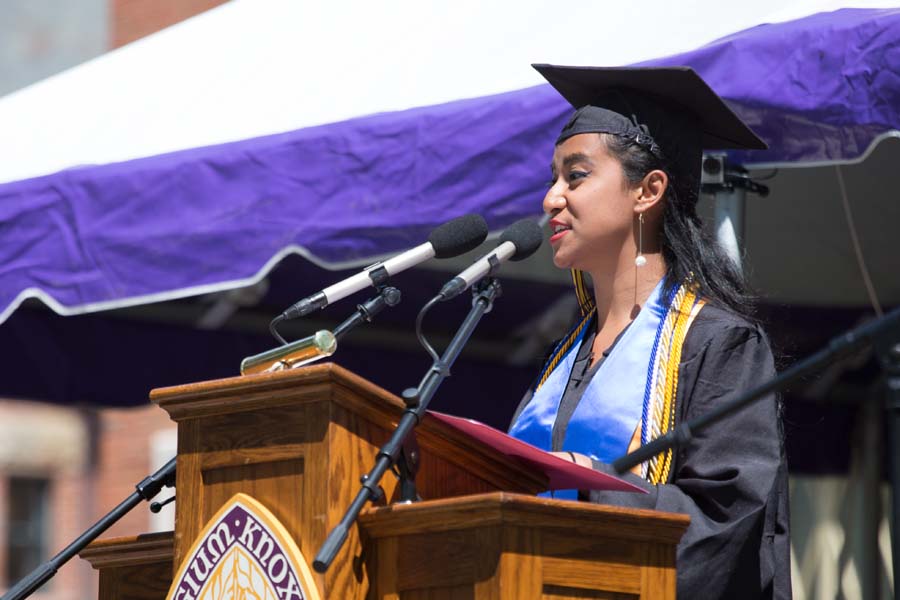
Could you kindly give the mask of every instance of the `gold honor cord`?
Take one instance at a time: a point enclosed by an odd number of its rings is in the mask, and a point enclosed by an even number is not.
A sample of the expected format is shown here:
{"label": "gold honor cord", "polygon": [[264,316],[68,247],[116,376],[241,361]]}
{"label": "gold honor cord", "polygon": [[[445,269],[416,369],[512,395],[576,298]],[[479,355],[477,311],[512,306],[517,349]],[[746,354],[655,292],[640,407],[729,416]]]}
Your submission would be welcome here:
{"label": "gold honor cord", "polygon": [[[666,390],[666,376],[673,333],[675,329],[678,313],[677,309],[683,302],[686,292],[685,286],[681,286],[677,291],[670,306],[667,310],[656,352],[655,361],[650,370],[651,384],[650,408],[649,415],[650,421],[647,425],[647,441],[660,436],[661,424],[664,420],[664,401]],[[648,479],[648,471],[655,471],[658,456],[642,466],[642,475]]]}
{"label": "gold honor cord", "polygon": [[578,337],[591,320],[594,313],[590,312],[584,316],[579,324],[568,334],[564,340],[556,349],[548,361],[538,383],[535,387],[535,393],[543,385],[552,373],[559,363],[566,355]]}
{"label": "gold honor cord", "polygon": [[535,393],[546,381],[571,348],[589,322],[593,314],[594,304],[592,296],[586,285],[583,272],[572,268],[571,275],[582,318],[578,325],[568,333],[564,339],[556,348],[546,363],[540,378],[534,389]]}
{"label": "gold honor cord", "polygon": [[588,289],[583,271],[572,268],[571,273],[576,295],[582,316],[590,314],[594,310],[595,305],[591,291]]}
{"label": "gold honor cord", "polygon": [[[666,316],[666,324],[657,351],[656,361],[653,366],[654,380],[653,396],[650,401],[653,408],[650,417],[648,441],[656,438],[666,431],[674,403],[670,402],[671,388],[671,368],[676,338],[675,333],[677,329],[681,309],[687,296],[685,286],[681,286],[675,296]],[[662,454],[650,459],[645,476],[650,482],[655,484],[661,482],[661,474],[666,456]]]}
{"label": "gold honor cord", "polygon": [[[677,396],[678,378],[678,373],[684,341],[686,337],[689,326],[693,319],[696,296],[692,291],[686,291],[681,302],[673,303],[673,308],[677,315],[668,358],[665,365],[665,391],[662,404],[662,410],[654,429],[658,428],[660,436],[666,434],[674,424],[675,408],[675,401]],[[672,460],[672,449],[656,458],[651,466],[649,479],[653,484],[663,483],[667,480]],[[686,287],[682,286],[679,295]]]}

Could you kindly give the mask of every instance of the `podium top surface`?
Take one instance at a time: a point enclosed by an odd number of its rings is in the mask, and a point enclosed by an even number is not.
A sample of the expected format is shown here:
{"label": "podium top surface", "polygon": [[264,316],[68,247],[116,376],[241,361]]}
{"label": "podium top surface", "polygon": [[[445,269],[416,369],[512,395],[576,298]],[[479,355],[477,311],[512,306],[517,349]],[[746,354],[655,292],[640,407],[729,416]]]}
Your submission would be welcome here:
{"label": "podium top surface", "polygon": [[344,388],[360,397],[378,400],[401,409],[406,407],[398,397],[377,385],[334,363],[322,363],[304,368],[218,379],[155,389],[150,392],[150,400],[168,412],[174,420],[248,411],[277,404],[291,404],[305,400],[319,400],[334,387]]}
{"label": "podium top surface", "polygon": [[424,529],[431,531],[446,531],[502,524],[509,524],[552,529],[570,530],[581,535],[599,534],[604,536],[673,544],[677,544],[690,522],[689,515],[552,499],[506,492],[493,492],[408,504],[396,504],[364,510],[358,520],[368,534],[378,537],[419,533]]}
{"label": "podium top surface", "polygon": [[172,561],[173,557],[173,541],[174,535],[172,531],[149,533],[132,536],[95,540],[79,553],[79,557],[89,562],[94,569],[113,568],[137,564]]}

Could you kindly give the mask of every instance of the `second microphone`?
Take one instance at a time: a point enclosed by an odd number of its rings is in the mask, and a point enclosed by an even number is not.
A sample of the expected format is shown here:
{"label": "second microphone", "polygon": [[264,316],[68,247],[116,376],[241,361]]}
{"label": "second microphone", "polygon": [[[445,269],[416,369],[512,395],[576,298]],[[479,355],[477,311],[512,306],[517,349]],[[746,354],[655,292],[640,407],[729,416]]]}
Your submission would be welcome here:
{"label": "second microphone", "polygon": [[509,226],[500,236],[500,242],[495,249],[479,259],[469,267],[445,284],[438,295],[444,300],[448,300],[460,294],[482,278],[492,274],[499,268],[500,264],[508,260],[516,261],[524,259],[532,255],[540,246],[543,240],[543,235],[540,227],[533,219],[522,219]]}

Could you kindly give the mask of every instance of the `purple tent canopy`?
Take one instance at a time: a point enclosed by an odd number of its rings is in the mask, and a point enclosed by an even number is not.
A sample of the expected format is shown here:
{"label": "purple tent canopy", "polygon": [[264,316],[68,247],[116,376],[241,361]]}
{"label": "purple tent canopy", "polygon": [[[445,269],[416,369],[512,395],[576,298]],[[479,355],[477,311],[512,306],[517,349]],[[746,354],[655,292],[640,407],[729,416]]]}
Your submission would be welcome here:
{"label": "purple tent canopy", "polygon": [[769,151],[733,153],[732,158],[745,164],[802,164],[849,161],[863,155],[879,136],[900,127],[900,10],[845,9],[774,25],[761,25],[723,38],[694,51],[648,62],[658,66],[691,65],[769,145]]}
{"label": "purple tent canopy", "polygon": [[[346,266],[422,242],[431,227],[468,211],[483,214],[494,229],[539,211],[553,138],[571,109],[548,85],[508,93],[372,116],[272,136],[107,165],[83,167],[0,186],[0,216],[4,242],[0,248],[0,323],[27,297],[38,297],[64,315],[203,293],[251,284],[288,253],[296,252],[323,266]],[[807,164],[857,159],[878,137],[900,126],[899,50],[900,10],[842,10],[781,24],[760,26],[730,36],[692,52],[647,63],[657,65],[687,64],[694,67],[770,145],[770,151],[739,154],[742,162]]]}

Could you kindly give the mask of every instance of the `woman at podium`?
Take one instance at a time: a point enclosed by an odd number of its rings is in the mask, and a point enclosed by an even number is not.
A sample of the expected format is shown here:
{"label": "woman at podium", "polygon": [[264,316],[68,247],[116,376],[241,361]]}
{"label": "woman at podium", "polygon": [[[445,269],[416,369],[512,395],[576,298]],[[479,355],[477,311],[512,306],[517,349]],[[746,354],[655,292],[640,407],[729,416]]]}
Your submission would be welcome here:
{"label": "woman at podium", "polygon": [[[702,149],[765,148],[764,144],[690,68],[614,69],[535,66],[576,110],[557,138],[551,161],[551,179],[542,208],[549,215],[555,266],[572,270],[582,317],[558,344],[515,414],[510,434],[590,468],[612,472],[608,463],[673,428],[677,424],[710,411],[733,394],[753,387],[776,374],[767,337],[752,317],[749,298],[740,271],[702,228],[697,212]],[[698,433],[686,447],[657,456],[625,477],[649,493],[567,491],[555,495],[594,502],[690,514],[691,523],[677,550],[678,594],[680,598],[787,598],[791,596],[787,482],[778,399],[769,396]]]}

